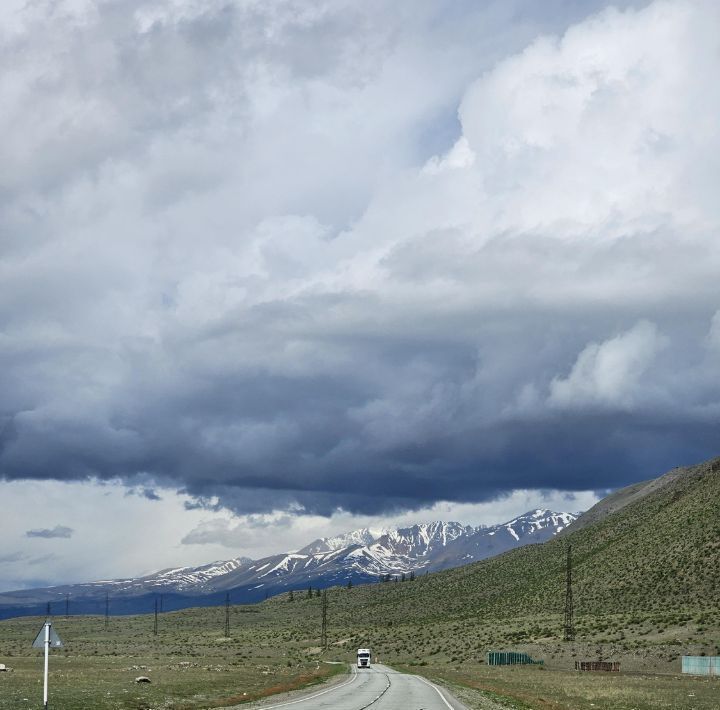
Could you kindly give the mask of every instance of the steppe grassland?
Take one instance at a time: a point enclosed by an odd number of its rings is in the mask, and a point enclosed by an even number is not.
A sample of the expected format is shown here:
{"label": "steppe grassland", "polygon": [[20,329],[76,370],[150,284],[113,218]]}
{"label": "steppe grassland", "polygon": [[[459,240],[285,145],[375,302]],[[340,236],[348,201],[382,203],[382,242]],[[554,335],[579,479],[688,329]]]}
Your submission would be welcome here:
{"label": "steppe grassland", "polygon": [[[436,580],[431,576],[416,581],[330,590],[330,650],[319,652],[320,602],[297,594],[293,603],[283,596],[253,607],[232,607],[230,638],[224,638],[224,608],[197,609],[160,615],[158,636],[153,636],[153,616],[111,617],[107,631],[101,617],[60,617],[54,622],[67,647],[51,652],[51,694],[56,706],[68,709],[208,708],[245,702],[267,694],[312,683],[345,669],[341,666],[325,664],[324,660],[351,661],[356,647],[369,645],[382,662],[465,688],[470,707],[483,708],[488,698],[508,707],[583,710],[592,708],[652,710],[659,708],[718,710],[719,681],[681,676],[679,654],[714,651],[707,639],[720,636],[717,625],[708,626],[703,613],[587,616],[578,617],[578,642],[561,642],[562,619],[559,614],[500,620],[479,617],[441,618],[432,602]],[[0,660],[15,669],[0,676],[0,709],[35,707],[42,692],[42,652],[29,647],[43,620],[36,618],[0,622]],[[487,649],[521,649],[546,662],[544,667],[494,668],[483,664]],[[621,661],[621,674],[576,673],[573,661],[600,658]],[[375,618],[382,609],[371,602],[381,596],[389,608],[400,602],[409,612],[404,620]],[[151,678],[152,684],[135,684],[134,679],[142,674]],[[426,616],[434,606],[433,621]]]}
{"label": "steppe grassland", "polygon": [[[158,636],[153,635],[153,616],[111,617],[106,630],[103,617],[58,617],[53,624],[65,643],[64,649],[52,649],[50,659],[50,695],[53,706],[64,710],[172,708],[180,709],[209,708],[252,700],[272,693],[313,684],[345,669],[340,666],[318,663],[316,652],[294,642],[283,627],[275,623],[276,613],[272,607],[232,607],[231,637],[224,637],[224,608],[197,609],[160,615]],[[0,674],[0,709],[38,708],[42,697],[43,651],[30,648],[31,642],[44,621],[36,617],[0,621],[0,661],[11,667],[12,671]],[[134,683],[138,676],[149,676],[151,683]]]}
{"label": "steppe grassland", "polygon": [[423,670],[423,674],[451,688],[459,687],[458,696],[465,699],[470,708],[484,708],[483,701],[487,698],[495,700],[500,706],[522,710],[717,710],[720,693],[720,683],[717,679],[682,676],[678,673],[672,675],[611,673],[580,673],[573,671],[544,670],[537,666],[494,668],[461,665],[457,670],[428,667]]}

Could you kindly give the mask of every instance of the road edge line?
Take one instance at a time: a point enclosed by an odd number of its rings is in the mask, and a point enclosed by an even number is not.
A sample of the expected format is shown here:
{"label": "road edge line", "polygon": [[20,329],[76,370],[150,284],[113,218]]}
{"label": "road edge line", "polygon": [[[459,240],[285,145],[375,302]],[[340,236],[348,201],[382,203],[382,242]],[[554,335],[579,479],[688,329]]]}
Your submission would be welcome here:
{"label": "road edge line", "polygon": [[441,698],[447,707],[451,710],[455,710],[445,697],[441,691],[436,685],[419,675],[414,675],[421,681],[435,690]]}

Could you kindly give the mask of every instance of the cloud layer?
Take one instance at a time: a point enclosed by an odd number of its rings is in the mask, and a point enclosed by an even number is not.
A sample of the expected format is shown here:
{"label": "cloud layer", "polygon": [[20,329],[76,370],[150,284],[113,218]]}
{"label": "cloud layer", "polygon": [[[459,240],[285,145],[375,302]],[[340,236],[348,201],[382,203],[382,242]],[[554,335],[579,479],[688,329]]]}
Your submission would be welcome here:
{"label": "cloud layer", "polygon": [[612,487],[717,453],[720,413],[719,176],[717,6],[714,2],[659,1],[637,9],[603,9],[584,20],[573,3],[548,3],[542,15],[534,3],[414,3],[136,2],[51,3],[7,11],[0,46],[8,71],[1,79],[0,222],[0,476],[9,479],[123,479],[152,499],[154,486],[177,487],[203,504],[215,500],[241,514],[283,510],[328,514],[337,509],[369,514],[419,508],[440,500],[481,501],[525,487],[581,490]]}
{"label": "cloud layer", "polygon": [[[576,494],[554,491],[518,490],[499,500],[477,505],[440,503],[402,516],[359,516],[340,511],[330,517],[282,512],[235,515],[226,510],[209,510],[193,506],[188,496],[164,489],[160,501],[152,500],[141,494],[129,495],[121,482],[0,481],[0,515],[2,519],[3,549],[11,552],[0,553],[0,592],[51,585],[135,577],[162,569],[204,565],[210,561],[245,556],[255,559],[297,549],[320,537],[333,536],[364,527],[377,529],[439,519],[460,521],[472,525],[502,523],[537,507],[573,511],[590,508],[598,499],[592,492]],[[72,539],[58,540],[26,536],[28,520],[52,520],[60,514],[66,520],[73,520]],[[28,514],[27,500],[32,500],[32,512]]]}

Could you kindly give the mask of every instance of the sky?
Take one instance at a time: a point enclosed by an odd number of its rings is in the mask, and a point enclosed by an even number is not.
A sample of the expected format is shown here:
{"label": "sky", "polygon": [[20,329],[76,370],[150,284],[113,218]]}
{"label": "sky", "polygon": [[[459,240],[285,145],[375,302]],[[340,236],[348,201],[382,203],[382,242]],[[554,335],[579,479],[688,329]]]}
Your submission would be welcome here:
{"label": "sky", "polygon": [[585,510],[606,491],[717,455],[720,438],[720,274],[719,5],[712,0],[635,2],[500,0],[123,0],[8,0],[0,8],[0,513],[0,590],[138,574],[152,569],[297,548],[317,537],[351,529],[441,518],[474,524],[501,522],[534,507]]}

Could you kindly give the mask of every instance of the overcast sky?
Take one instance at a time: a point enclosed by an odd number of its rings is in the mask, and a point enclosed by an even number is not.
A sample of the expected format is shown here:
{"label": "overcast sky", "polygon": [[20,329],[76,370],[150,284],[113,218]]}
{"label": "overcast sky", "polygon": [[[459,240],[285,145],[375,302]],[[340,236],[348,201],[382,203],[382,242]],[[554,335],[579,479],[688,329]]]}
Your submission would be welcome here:
{"label": "overcast sky", "polygon": [[719,4],[713,0],[659,0],[650,3],[535,0],[6,0],[0,7],[0,522],[0,589],[135,574],[154,568],[292,548],[341,529],[436,517],[495,523],[536,506],[579,510],[604,491],[718,454],[720,438],[720,82]]}

